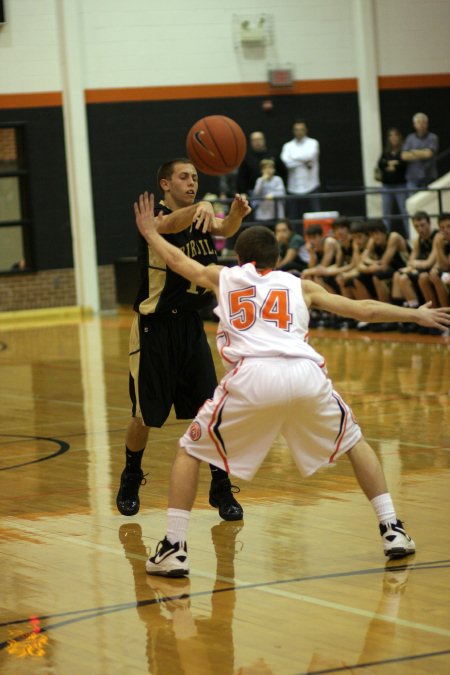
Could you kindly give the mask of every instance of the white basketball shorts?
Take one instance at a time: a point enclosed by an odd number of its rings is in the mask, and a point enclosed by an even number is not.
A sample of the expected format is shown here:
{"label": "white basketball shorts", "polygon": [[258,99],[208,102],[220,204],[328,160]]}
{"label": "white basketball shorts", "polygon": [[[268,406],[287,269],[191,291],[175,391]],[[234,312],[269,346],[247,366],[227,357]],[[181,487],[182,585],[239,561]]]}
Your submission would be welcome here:
{"label": "white basketball shorts", "polygon": [[240,478],[249,480],[254,476],[267,454],[277,435],[281,433],[286,440],[301,474],[307,476],[315,472],[319,467],[329,464],[353,447],[362,436],[361,431],[349,407],[333,389],[331,381],[321,367],[310,359],[280,358],[252,358],[241,359],[233,370],[226,374],[216,388],[213,398],[206,401],[180,441],[180,445],[192,456],[219,467]]}

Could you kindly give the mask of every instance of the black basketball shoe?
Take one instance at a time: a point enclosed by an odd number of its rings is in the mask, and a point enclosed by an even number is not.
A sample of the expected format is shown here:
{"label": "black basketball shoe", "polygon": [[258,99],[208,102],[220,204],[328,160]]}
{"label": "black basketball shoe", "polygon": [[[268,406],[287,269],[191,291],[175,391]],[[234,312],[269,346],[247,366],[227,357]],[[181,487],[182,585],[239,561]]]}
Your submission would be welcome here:
{"label": "black basketball shoe", "polygon": [[131,473],[124,469],[121,475],[120,485],[116,499],[116,504],[119,511],[122,515],[128,516],[132,516],[138,513],[140,507],[139,492],[140,485],[145,485],[147,481],[144,474],[141,469],[139,472]]}
{"label": "black basketball shoe", "polygon": [[222,519],[228,521],[232,521],[241,520],[243,517],[243,510],[241,506],[234,497],[233,493],[240,493],[240,488],[234,485],[232,485],[229,478],[225,476],[225,478],[211,481],[209,496],[209,502],[211,506],[219,509],[219,514]]}

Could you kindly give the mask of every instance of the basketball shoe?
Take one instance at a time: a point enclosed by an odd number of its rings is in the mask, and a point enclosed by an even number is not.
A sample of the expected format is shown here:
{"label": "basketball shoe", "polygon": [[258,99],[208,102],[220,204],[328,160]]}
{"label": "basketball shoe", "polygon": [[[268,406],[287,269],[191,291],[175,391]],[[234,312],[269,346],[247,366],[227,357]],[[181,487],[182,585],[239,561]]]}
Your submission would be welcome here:
{"label": "basketball shoe", "polygon": [[219,514],[222,519],[228,521],[234,521],[243,519],[243,510],[240,504],[234,497],[233,493],[240,493],[240,488],[231,484],[230,479],[227,477],[219,479],[212,479],[209,494],[209,502],[211,506],[219,509]]}
{"label": "basketball shoe", "polygon": [[385,555],[393,558],[402,557],[407,555],[414,554],[416,550],[414,541],[412,539],[405,531],[402,521],[397,520],[395,524],[388,523],[387,525],[380,524],[379,526],[384,548]]}
{"label": "basketball shoe", "polygon": [[132,516],[138,513],[140,507],[139,492],[140,485],[145,485],[147,481],[144,474],[141,469],[139,472],[132,473],[124,469],[121,475],[120,485],[116,499],[116,504],[119,511],[122,515],[128,516]]}
{"label": "basketball shoe", "polygon": [[155,554],[148,559],[145,566],[147,574],[170,577],[177,577],[189,575],[189,568],[187,556],[187,546],[186,542],[179,542],[172,544],[165,538],[158,543]]}

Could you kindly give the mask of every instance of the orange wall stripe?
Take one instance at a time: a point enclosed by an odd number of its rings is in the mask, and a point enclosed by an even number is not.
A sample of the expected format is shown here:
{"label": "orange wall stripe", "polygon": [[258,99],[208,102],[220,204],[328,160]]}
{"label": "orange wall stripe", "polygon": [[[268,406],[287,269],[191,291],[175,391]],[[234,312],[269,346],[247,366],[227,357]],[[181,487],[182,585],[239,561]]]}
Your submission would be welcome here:
{"label": "orange wall stripe", "polygon": [[57,107],[62,105],[62,92],[38,92],[36,93],[4,94],[0,94],[0,109],[11,109],[15,108],[19,109],[41,107]]}
{"label": "orange wall stripe", "polygon": [[380,90],[404,89],[427,88],[443,88],[450,87],[450,73],[445,73],[441,74],[425,74],[394,76],[382,76],[378,77],[378,85]]}
{"label": "orange wall stripe", "polygon": [[[87,103],[106,103],[157,100],[172,100],[249,97],[254,96],[269,96],[358,92],[357,78],[337,79],[295,81],[292,87],[273,87],[265,82],[233,83],[129,88],[99,89],[89,89],[85,91],[85,99]],[[389,76],[379,76],[378,81],[379,90],[384,90],[429,88],[450,88],[450,73]],[[0,109],[16,109],[43,107],[58,107],[62,105],[62,92],[38,92],[34,93],[0,94]]]}
{"label": "orange wall stripe", "polygon": [[357,80],[353,78],[347,79],[317,80],[295,81],[292,87],[273,87],[264,82],[234,83],[176,86],[100,89],[91,89],[85,91],[86,103],[101,103],[154,100],[173,100],[264,96],[343,92],[357,92]]}

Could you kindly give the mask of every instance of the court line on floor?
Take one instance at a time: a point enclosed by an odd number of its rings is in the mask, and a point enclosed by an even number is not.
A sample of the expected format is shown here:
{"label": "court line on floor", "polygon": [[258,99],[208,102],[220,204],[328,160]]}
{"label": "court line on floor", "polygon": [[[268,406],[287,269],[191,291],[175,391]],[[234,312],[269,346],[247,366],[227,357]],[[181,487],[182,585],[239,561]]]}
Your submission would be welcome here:
{"label": "court line on floor", "polygon": [[[303,578],[302,577],[290,579],[265,582],[248,583],[240,579],[232,579],[211,574],[200,570],[192,569],[193,575],[202,578],[221,581],[232,584],[236,591],[254,589],[273,595],[363,617],[370,619],[376,619],[401,626],[450,638],[450,630],[443,629],[418,622],[414,622],[391,616],[365,610],[340,603],[325,600],[312,596],[300,594],[272,587],[284,584],[323,579],[337,578],[341,576],[356,576],[362,574],[386,572],[386,568],[375,568],[375,571],[357,571]],[[74,537],[52,533],[36,528],[28,528],[15,523],[16,528],[34,535],[38,534],[42,538],[53,539],[111,554],[123,556],[123,550],[91,542]],[[146,557],[136,554],[128,554],[129,557],[145,561]],[[416,567],[408,565],[408,569],[429,569],[421,564]],[[206,592],[190,593],[192,598]],[[450,561],[440,561],[447,563],[443,566],[447,567]],[[210,595],[213,591],[207,591]]]}
{"label": "court line on floor", "polygon": [[319,670],[310,670],[300,673],[296,673],[296,675],[323,675],[342,672],[353,672],[353,670],[366,668],[378,665],[386,665],[394,663],[398,663],[436,657],[450,654],[450,649],[434,652],[430,652],[422,654],[399,657],[389,659],[385,659],[377,661],[366,662],[359,664],[349,664],[344,666]]}

